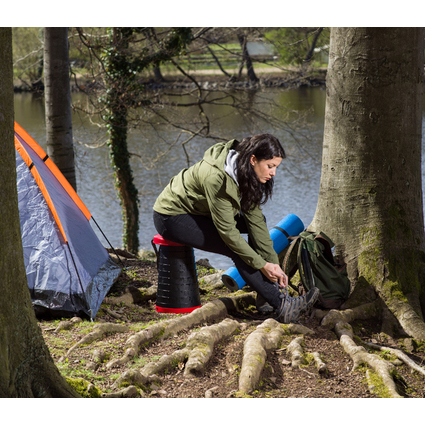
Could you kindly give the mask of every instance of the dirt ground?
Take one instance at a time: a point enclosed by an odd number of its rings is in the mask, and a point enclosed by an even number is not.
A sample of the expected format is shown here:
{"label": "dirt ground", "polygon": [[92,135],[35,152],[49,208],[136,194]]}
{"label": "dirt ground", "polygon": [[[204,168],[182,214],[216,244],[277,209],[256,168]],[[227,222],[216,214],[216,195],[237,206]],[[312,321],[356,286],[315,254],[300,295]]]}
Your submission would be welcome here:
{"label": "dirt ground", "polygon": [[[127,370],[138,370],[145,365],[185,346],[187,337],[193,329],[184,330],[173,337],[144,346],[130,362],[111,369],[106,367],[107,362],[114,358],[121,358],[125,350],[125,344],[129,337],[144,327],[180,315],[155,312],[155,297],[137,304],[114,303],[120,300],[128,287],[144,289],[157,284],[157,272],[155,259],[152,255],[146,259],[124,258],[125,270],[109,292],[94,322],[84,320],[65,330],[57,330],[60,323],[67,323],[69,319],[39,321],[40,326],[53,358],[62,374],[71,378],[83,378],[104,393],[111,393],[114,382]],[[284,336],[279,348],[267,353],[267,358],[258,387],[250,396],[254,398],[374,398],[380,396],[368,386],[365,373],[366,367],[362,366],[353,371],[353,361],[343,350],[334,331],[321,327],[317,318],[302,317],[301,323],[314,331],[313,335],[305,335],[304,353],[319,352],[328,369],[328,374],[319,374],[313,361],[309,360],[305,366],[292,369],[289,355],[286,350],[287,345],[294,339],[294,335]],[[157,377],[157,381],[139,389],[135,396],[149,398],[230,398],[238,396],[238,380],[241,369],[244,341],[266,318],[273,316],[261,314],[252,306],[247,309],[233,313],[231,318],[242,324],[241,330],[214,346],[214,355],[202,374],[190,379],[183,377],[183,363]],[[396,368],[406,383],[403,393],[407,398],[423,398],[425,394],[425,377],[403,364]],[[204,267],[197,267],[202,305],[215,299],[233,295],[228,289],[218,284],[206,284],[204,277],[217,271]],[[78,347],[67,356],[68,350],[92,330],[94,325],[107,322],[127,325],[127,331],[107,334],[90,344]],[[365,341],[381,344],[380,323],[368,319],[367,323],[357,322],[352,324],[355,334]],[[420,365],[424,367],[425,353],[414,349],[408,351],[405,339],[393,339],[392,347],[402,349]],[[104,360],[96,365],[93,361],[100,351],[104,353]]]}

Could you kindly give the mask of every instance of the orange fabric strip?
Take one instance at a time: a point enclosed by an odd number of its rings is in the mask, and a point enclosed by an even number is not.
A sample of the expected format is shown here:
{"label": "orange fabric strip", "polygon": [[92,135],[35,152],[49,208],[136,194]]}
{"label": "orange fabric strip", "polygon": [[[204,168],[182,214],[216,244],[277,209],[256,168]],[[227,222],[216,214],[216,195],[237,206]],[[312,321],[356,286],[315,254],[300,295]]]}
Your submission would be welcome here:
{"label": "orange fabric strip", "polygon": [[[50,158],[45,161],[46,165],[55,176],[82,212],[87,219],[90,220],[91,216],[90,212],[81,200],[73,188],[54,163]],[[46,153],[34,140],[19,124],[15,122],[15,131],[37,154],[43,160],[47,155]]]}
{"label": "orange fabric strip", "polygon": [[29,168],[48,205],[63,237],[66,243],[67,242],[67,238],[62,225],[50,196],[35,166],[31,167],[32,161],[25,149],[17,138],[15,136],[15,148],[21,156]]}

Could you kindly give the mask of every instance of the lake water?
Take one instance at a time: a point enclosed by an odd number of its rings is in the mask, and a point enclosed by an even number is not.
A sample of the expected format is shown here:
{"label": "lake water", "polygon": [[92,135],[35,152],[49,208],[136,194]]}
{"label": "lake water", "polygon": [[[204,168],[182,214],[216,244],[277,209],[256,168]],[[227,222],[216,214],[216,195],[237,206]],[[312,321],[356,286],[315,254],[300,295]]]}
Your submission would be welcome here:
{"label": "lake water", "polygon": [[[262,123],[254,133],[269,132],[279,138],[287,154],[277,172],[273,199],[262,207],[270,229],[289,213],[297,214],[306,227],[312,221],[316,207],[319,191],[325,103],[325,90],[321,88],[300,88],[291,90],[273,89],[245,94],[252,107],[284,117],[278,106],[270,108],[270,101],[293,112],[288,115],[284,126]],[[112,171],[105,142],[107,133],[92,122],[82,112],[73,114],[73,132],[76,155],[77,181],[77,192],[114,247],[122,247],[122,230],[121,209],[115,193]],[[156,232],[152,219],[152,207],[156,198],[171,177],[187,165],[186,155],[178,143],[158,161],[154,161],[157,154],[168,148],[177,138],[178,132],[165,126],[157,130],[145,125],[129,134],[129,151],[138,155],[132,157],[131,163],[140,198],[140,248],[152,250],[151,241]],[[15,120],[45,149],[46,141],[44,99],[27,93],[15,94]],[[253,134],[254,123],[225,106],[205,107],[213,119],[212,130],[218,132],[228,140]],[[204,150],[216,142],[197,137],[185,146],[190,158],[190,165],[202,158]],[[208,258],[213,267],[226,269],[233,264],[225,257],[195,250],[196,258]],[[183,120],[191,118],[199,112],[188,109],[176,118]],[[86,100],[82,94],[73,94],[73,103],[85,104]],[[100,241],[109,246],[99,232]]]}

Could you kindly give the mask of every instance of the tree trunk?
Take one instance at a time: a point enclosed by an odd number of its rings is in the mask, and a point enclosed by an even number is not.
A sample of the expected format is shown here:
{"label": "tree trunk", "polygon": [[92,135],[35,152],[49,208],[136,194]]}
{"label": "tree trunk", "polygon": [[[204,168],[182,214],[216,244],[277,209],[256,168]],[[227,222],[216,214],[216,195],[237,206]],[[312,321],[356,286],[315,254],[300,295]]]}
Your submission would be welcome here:
{"label": "tree trunk", "polygon": [[155,82],[165,82],[165,78],[163,76],[161,72],[160,66],[158,65],[154,65],[153,69],[154,73],[154,78]]}
{"label": "tree trunk", "polygon": [[71,99],[69,75],[69,65],[68,28],[62,27],[60,28],[45,28],[44,35],[44,56],[45,90],[46,126],[47,138],[47,153],[51,158],[74,189],[77,190],[74,157],[72,130]]}
{"label": "tree trunk", "polygon": [[239,71],[239,77],[240,79],[241,75],[243,64],[246,64],[248,79],[250,82],[255,83],[259,81],[259,80],[255,73],[253,66],[252,61],[247,49],[247,39],[245,35],[241,34],[238,35],[239,42],[241,46],[243,58],[241,67]]}
{"label": "tree trunk", "polygon": [[312,58],[314,53],[315,46],[316,48],[317,41],[321,34],[323,30],[323,28],[321,27],[316,30],[312,43],[308,51],[304,60],[305,63],[309,62]]}
{"label": "tree trunk", "polygon": [[132,81],[131,65],[128,59],[127,52],[131,31],[115,27],[110,34],[110,43],[108,47],[111,54],[107,56],[106,65],[108,72],[108,78],[106,78],[107,90],[106,98],[107,112],[104,116],[110,137],[108,143],[110,150],[110,157],[114,172],[115,183],[123,213],[123,244],[125,249],[134,254],[138,254],[139,242],[138,236],[139,224],[138,191],[135,185],[130,164],[130,156],[127,145],[127,138],[128,124],[127,119],[128,109],[132,107],[130,86]]}
{"label": "tree trunk", "polygon": [[0,143],[1,147],[0,164],[0,198],[2,217],[0,224],[0,269],[2,273],[0,284],[0,397],[72,397],[77,395],[68,385],[54,364],[37,323],[31,301],[26,278],[21,237],[17,195],[14,138],[12,47],[12,35],[11,28],[0,28],[0,110]]}
{"label": "tree trunk", "polygon": [[421,176],[421,134],[423,91],[424,30],[416,28],[336,28],[331,30],[330,55],[328,74],[321,182],[317,208],[310,230],[323,230],[336,242],[337,253],[345,258],[352,284],[370,284],[410,336],[425,340],[425,326],[423,322],[424,302],[424,278],[425,244]]}
{"label": "tree trunk", "polygon": [[[164,82],[165,82],[165,79],[162,74],[159,63],[154,63],[153,65],[154,77],[154,81],[159,83]],[[146,30],[146,34],[147,38],[151,44],[157,40],[155,29],[156,28],[147,28]]]}
{"label": "tree trunk", "polygon": [[[109,131],[110,138],[108,144],[110,151],[110,155],[114,171],[115,184],[123,213],[123,244],[125,249],[134,254],[138,254],[139,242],[138,236],[139,224],[138,192],[135,186],[130,163],[130,156],[127,145],[127,121],[126,117],[127,113],[123,105],[117,105],[111,108],[111,115]],[[119,97],[118,93],[114,93],[111,89],[110,95]]]}

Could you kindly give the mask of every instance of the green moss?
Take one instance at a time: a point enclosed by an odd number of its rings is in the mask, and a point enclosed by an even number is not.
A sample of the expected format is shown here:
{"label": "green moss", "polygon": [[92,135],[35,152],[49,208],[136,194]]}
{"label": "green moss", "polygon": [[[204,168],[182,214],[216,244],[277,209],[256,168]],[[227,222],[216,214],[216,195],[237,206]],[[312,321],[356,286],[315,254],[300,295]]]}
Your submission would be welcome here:
{"label": "green moss", "polygon": [[380,351],[378,354],[379,356],[385,360],[392,362],[397,360],[398,359],[396,355],[392,354],[390,354],[392,353],[388,350],[384,351]]}
{"label": "green moss", "polygon": [[254,356],[258,363],[259,363],[263,364],[263,360],[261,356],[260,355],[256,355]]}
{"label": "green moss", "polygon": [[198,278],[202,278],[202,277],[210,275],[215,273],[218,271],[215,269],[211,269],[200,265],[196,265],[197,270]]}
{"label": "green moss", "polygon": [[303,356],[303,357],[305,361],[305,366],[309,366],[310,364],[314,364],[315,361],[313,355],[310,353],[305,353]]}
{"label": "green moss", "polygon": [[243,391],[238,391],[234,393],[234,397],[239,398],[252,398],[254,397],[249,394]]}
{"label": "green moss", "polygon": [[[407,221],[405,208],[396,201],[386,209],[377,225],[360,229],[360,233],[363,250],[359,257],[359,271],[362,276],[388,299],[396,298],[405,302],[406,298],[404,294],[408,294],[413,290],[420,292],[421,287],[419,278],[420,266],[425,260],[425,256],[416,248],[418,240],[412,237],[412,229]],[[399,241],[408,241],[412,244],[405,246],[401,245]]]}
{"label": "green moss", "polygon": [[417,265],[412,262],[401,264],[405,259],[404,255],[402,260],[393,255],[387,260],[383,259],[382,249],[378,247],[374,247],[363,251],[359,256],[358,261],[358,265],[359,275],[380,292],[386,300],[390,301],[393,299],[404,302],[408,302],[403,290],[403,281],[407,290],[413,286],[419,287],[417,269]]}
{"label": "green moss", "polygon": [[[371,392],[381,398],[392,398],[392,397],[388,389],[384,384],[382,378],[372,370],[370,368],[369,371],[369,377],[368,381],[369,387]],[[369,386],[373,386],[372,388]]]}
{"label": "green moss", "polygon": [[71,378],[67,377],[66,379],[69,385],[80,395],[85,398],[98,398],[102,396],[102,392],[96,387],[89,382],[81,378]]}
{"label": "green moss", "polygon": [[417,351],[420,351],[425,353],[425,341],[414,340],[415,347]]}
{"label": "green moss", "polygon": [[382,292],[388,299],[396,299],[403,302],[408,302],[407,298],[406,297],[401,289],[399,282],[390,281],[386,281],[383,289]]}
{"label": "green moss", "polygon": [[126,388],[131,385],[134,385],[131,382],[127,381],[121,381],[118,386],[118,388],[123,389],[121,388]]}
{"label": "green moss", "polygon": [[244,306],[244,310],[247,312],[251,312],[252,313],[256,311],[257,311],[257,309],[255,305],[251,304],[246,304],[248,305]]}

